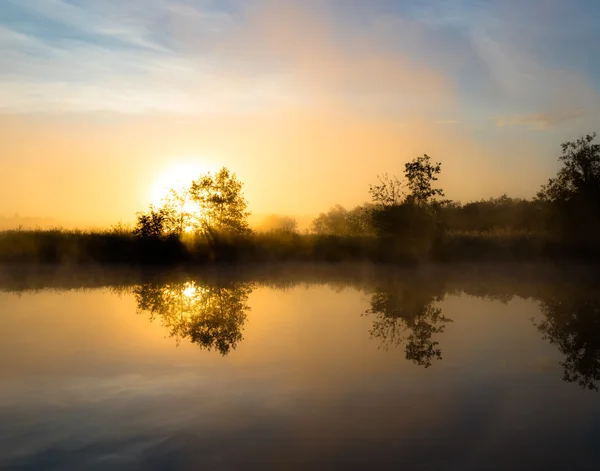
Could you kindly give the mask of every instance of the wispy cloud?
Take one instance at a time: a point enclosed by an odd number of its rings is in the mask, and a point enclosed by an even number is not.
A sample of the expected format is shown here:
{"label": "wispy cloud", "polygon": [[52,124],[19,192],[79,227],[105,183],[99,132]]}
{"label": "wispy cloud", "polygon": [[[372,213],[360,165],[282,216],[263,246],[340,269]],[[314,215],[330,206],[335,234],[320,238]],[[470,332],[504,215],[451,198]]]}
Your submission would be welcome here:
{"label": "wispy cloud", "polygon": [[357,35],[353,40],[336,38],[334,18],[314,2],[307,7],[291,2],[256,2],[250,7],[239,8],[235,17],[231,13],[165,0],[154,0],[143,6],[135,2],[125,5],[107,0],[91,3],[68,3],[64,0],[41,0],[37,2],[10,3],[15,21],[0,25],[0,49],[11,51],[0,59],[4,73],[0,74],[0,106],[6,111],[115,111],[127,113],[162,112],[196,113],[217,112],[227,113],[299,103],[303,106],[330,101],[359,108],[366,112],[399,113],[425,113],[428,107],[442,108],[451,94],[452,82],[445,75],[422,65],[399,51],[381,51],[378,42],[370,40],[367,34]]}
{"label": "wispy cloud", "polygon": [[515,125],[525,125],[540,129],[546,129],[563,123],[569,121],[585,117],[586,114],[585,109],[576,109],[572,110],[561,110],[554,112],[534,113],[511,117],[508,121],[504,119],[498,120],[498,125],[502,126],[506,124]]}
{"label": "wispy cloud", "polygon": [[[361,111],[389,116],[426,115],[439,122],[458,105],[461,115],[456,121],[473,121],[485,115],[527,115],[527,109],[552,109],[554,114],[567,119],[531,115],[528,119],[542,128],[568,122],[570,110],[585,108],[598,101],[596,68],[600,35],[590,28],[583,5],[580,11],[553,0],[532,2],[459,0],[400,3],[378,0],[366,3],[357,0],[312,2],[265,0],[216,2],[207,0],[152,0],[123,2],[115,0],[7,0],[0,7],[0,106],[5,112],[112,111],[127,113],[164,112],[181,113],[236,112],[304,103],[332,101]],[[561,16],[574,29],[570,37],[557,26]],[[560,44],[560,55],[547,53]],[[576,26],[588,36],[577,35]]]}
{"label": "wispy cloud", "polygon": [[492,118],[497,127],[520,125],[542,130],[554,127],[567,122],[581,119],[586,117],[588,113],[582,108],[577,109],[565,110],[560,110],[536,113],[530,113]]}
{"label": "wispy cloud", "polygon": [[[222,83],[208,57],[190,56],[178,51],[176,40],[168,34],[169,25],[176,23],[179,16],[191,16],[189,9],[179,9],[167,1],[152,0],[146,3],[134,2],[125,4],[104,0],[96,2],[69,3],[59,0],[42,0],[38,1],[11,2],[1,8],[7,8],[13,21],[0,23],[0,93],[0,108],[5,111],[30,112],[96,111],[100,110],[130,113],[151,112],[179,112],[188,113],[212,111],[237,98],[242,102],[257,91],[233,91]],[[211,32],[223,19],[223,14],[199,13],[195,22],[196,28]],[[204,96],[193,91],[204,89],[211,91]]]}

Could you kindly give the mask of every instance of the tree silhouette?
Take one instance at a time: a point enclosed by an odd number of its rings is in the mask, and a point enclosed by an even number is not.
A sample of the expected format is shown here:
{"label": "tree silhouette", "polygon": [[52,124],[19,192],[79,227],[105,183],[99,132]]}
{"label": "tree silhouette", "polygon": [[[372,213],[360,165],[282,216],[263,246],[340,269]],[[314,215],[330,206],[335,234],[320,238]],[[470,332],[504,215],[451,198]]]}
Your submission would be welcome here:
{"label": "tree silhouette", "polygon": [[137,223],[132,233],[137,237],[144,238],[157,238],[168,234],[168,221],[171,216],[169,211],[164,208],[157,208],[151,205],[147,213],[143,213],[141,212],[137,214]]}
{"label": "tree silhouette", "polygon": [[509,197],[505,194],[498,197],[492,197],[486,200],[473,201],[464,204],[456,203],[447,204],[439,209],[438,215],[444,225],[454,231],[493,232],[509,231],[514,232],[540,232],[545,230],[548,203],[537,200],[528,200]]}
{"label": "tree silhouette", "polygon": [[171,188],[164,199],[162,208],[166,215],[165,225],[165,229],[168,233],[180,236],[185,232],[192,232],[197,228],[199,223],[198,216],[200,212],[200,208],[192,200],[189,188],[184,187],[179,189]]}
{"label": "tree silhouette", "polygon": [[213,176],[210,172],[193,181],[190,190],[191,199],[198,205],[199,210],[198,217],[200,230],[207,233],[246,234],[250,232],[247,219],[250,214],[247,210],[247,204],[242,193],[242,184],[233,173],[224,167]]}
{"label": "tree silhouette", "polygon": [[439,201],[435,199],[439,197],[443,198],[445,195],[443,190],[432,186],[432,182],[438,181],[438,176],[441,172],[441,163],[432,164],[430,158],[426,153],[405,164],[405,175],[410,193],[407,197],[407,201],[422,207],[426,207],[430,205],[438,205],[447,201],[443,200]]}
{"label": "tree silhouette", "polygon": [[379,182],[378,184],[370,185],[369,192],[374,204],[383,207],[389,207],[402,204],[405,200],[406,195],[403,189],[402,182],[395,176],[389,177],[388,174],[377,175]]}
{"label": "tree silhouette", "polygon": [[541,199],[552,202],[563,202],[572,200],[580,196],[587,196],[596,195],[600,186],[600,145],[592,143],[596,136],[595,134],[583,136],[574,141],[565,142],[561,145],[562,153],[558,160],[564,165],[554,178],[549,179],[548,183],[542,187],[537,196]]}
{"label": "tree silhouette", "polygon": [[600,232],[600,145],[592,143],[596,136],[595,133],[570,142],[566,142],[561,145],[562,154],[558,159],[563,165],[554,178],[549,179],[548,183],[542,187],[537,196],[540,201],[550,203],[554,210],[550,228],[560,231],[561,235],[570,241],[589,242],[593,245],[597,244],[597,237]]}
{"label": "tree silhouette", "polygon": [[552,291],[552,295],[544,297],[541,301],[541,309],[545,319],[537,325],[540,332],[565,355],[565,360],[561,364],[564,369],[564,381],[577,383],[585,389],[598,390],[596,382],[600,380],[600,298],[596,287],[582,288],[566,288],[556,287]]}
{"label": "tree silhouette", "polygon": [[247,204],[242,193],[242,184],[233,173],[224,167],[214,175],[209,173],[202,175],[191,184],[190,188],[171,189],[162,202],[162,206],[158,208],[151,206],[148,213],[138,213],[138,219],[134,234],[139,237],[146,237],[181,236],[184,232],[204,235],[214,240],[218,235],[236,235],[251,233],[247,220],[250,214],[247,210]]}
{"label": "tree silhouette", "polygon": [[313,220],[310,229],[315,234],[331,236],[360,236],[371,235],[373,231],[371,223],[371,205],[358,206],[351,210],[347,210],[342,206],[338,204],[325,213],[321,213],[318,217]]}
{"label": "tree silhouette", "polygon": [[433,304],[439,298],[427,292],[415,285],[399,287],[390,286],[378,289],[372,296],[369,309],[364,314],[376,316],[370,333],[372,337],[380,339],[382,347],[398,346],[404,343],[406,358],[421,366],[427,368],[431,366],[433,360],[442,358],[441,349],[438,347],[439,343],[432,338],[434,334],[440,334],[444,332],[446,324],[453,321],[443,315],[441,309]]}
{"label": "tree silhouette", "polygon": [[293,218],[288,216],[284,216],[273,214],[266,217],[262,222],[260,226],[263,231],[275,233],[283,233],[290,234],[297,233],[298,229],[298,225],[297,220]]}
{"label": "tree silhouette", "polygon": [[399,254],[400,257],[421,258],[430,254],[441,227],[439,223],[437,213],[440,206],[449,201],[436,199],[444,196],[443,190],[433,187],[433,182],[437,181],[437,176],[441,171],[441,163],[432,164],[429,156],[425,154],[405,164],[405,169],[404,173],[409,194],[405,195],[400,181],[395,176],[390,178],[386,175],[379,177],[380,184],[371,185],[369,190],[375,207],[371,212],[371,222],[375,233],[384,240],[386,257],[394,258],[394,254]]}
{"label": "tree silhouette", "polygon": [[134,290],[138,311],[150,313],[150,320],[158,319],[169,331],[169,335],[179,341],[184,338],[189,338],[193,342],[208,350],[214,349],[223,355],[229,353],[243,339],[242,330],[249,307],[246,300],[253,289],[251,283],[233,282],[201,285],[193,281],[182,283],[172,283],[166,284],[148,283],[137,286]]}
{"label": "tree silhouette", "polygon": [[405,164],[404,174],[406,181],[406,186],[409,191],[408,195],[404,192],[402,182],[395,176],[389,177],[386,173],[382,176],[378,176],[379,184],[370,185],[369,190],[373,203],[380,208],[385,208],[397,206],[408,203],[423,207],[427,207],[433,205],[438,206],[449,201],[443,200],[436,200],[436,198],[445,196],[443,189],[433,188],[433,182],[438,180],[438,176],[441,172],[441,163],[431,163],[431,159],[426,153]]}

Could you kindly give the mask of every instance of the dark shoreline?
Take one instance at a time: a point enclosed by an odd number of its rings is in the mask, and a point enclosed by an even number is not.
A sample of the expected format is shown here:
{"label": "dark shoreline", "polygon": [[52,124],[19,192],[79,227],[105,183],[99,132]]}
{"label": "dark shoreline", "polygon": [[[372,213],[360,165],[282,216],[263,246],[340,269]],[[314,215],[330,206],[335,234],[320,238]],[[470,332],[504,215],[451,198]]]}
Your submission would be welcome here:
{"label": "dark shoreline", "polygon": [[327,236],[291,233],[277,234],[261,233],[209,242],[201,237],[182,239],[175,237],[141,239],[127,233],[64,231],[0,231],[0,264],[47,264],[165,266],[276,263],[360,263],[364,262],[408,266],[420,265],[424,263],[529,263],[600,262],[600,247],[567,244],[544,233],[446,233],[426,243],[394,237],[353,237]]}

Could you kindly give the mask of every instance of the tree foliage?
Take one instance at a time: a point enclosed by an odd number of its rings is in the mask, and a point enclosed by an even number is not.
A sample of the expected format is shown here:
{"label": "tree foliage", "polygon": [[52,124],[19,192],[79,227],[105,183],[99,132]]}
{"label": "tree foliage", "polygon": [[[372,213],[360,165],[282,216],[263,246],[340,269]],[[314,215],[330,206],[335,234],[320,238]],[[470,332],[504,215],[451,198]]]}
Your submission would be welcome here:
{"label": "tree foliage", "polygon": [[597,134],[593,134],[580,137],[575,141],[562,143],[562,155],[558,158],[562,165],[556,176],[550,179],[547,184],[542,187],[537,196],[539,201],[549,203],[551,207],[550,229],[557,231],[570,242],[582,242],[586,245],[595,245],[597,236],[600,235],[600,145],[592,143]]}
{"label": "tree foliage", "polygon": [[277,233],[281,233],[292,234],[297,233],[298,229],[298,225],[297,220],[293,218],[288,216],[284,216],[273,214],[266,217],[261,223],[260,227],[263,231]]}
{"label": "tree foliage", "polygon": [[336,205],[328,211],[319,215],[312,223],[310,228],[311,232],[319,235],[338,236],[360,236],[371,235],[373,232],[371,221],[371,214],[372,206],[368,205],[358,206],[351,210],[348,210],[340,205]]}
{"label": "tree foliage", "polygon": [[455,203],[446,204],[439,208],[438,216],[444,227],[460,232],[541,232],[545,230],[548,211],[548,204],[541,201],[535,201],[509,197],[505,194],[498,197],[494,197],[484,200],[469,202],[465,204]]}
{"label": "tree foliage", "polygon": [[190,190],[191,200],[198,205],[198,230],[229,234],[246,234],[250,232],[247,219],[250,214],[247,210],[247,203],[243,196],[242,189],[242,184],[234,174],[224,167],[213,176],[210,172],[193,181]]}
{"label": "tree foliage", "polygon": [[395,176],[389,177],[388,174],[377,175],[379,182],[378,184],[370,185],[369,191],[373,203],[378,206],[387,207],[398,205],[404,202],[406,196],[403,187],[402,182]]}
{"label": "tree foliage", "polygon": [[426,154],[405,164],[404,172],[408,194],[404,192],[402,183],[398,178],[385,175],[379,178],[379,184],[371,185],[370,192],[375,207],[371,214],[372,225],[376,234],[382,237],[394,239],[394,243],[399,243],[411,247],[414,256],[419,258],[429,253],[438,230],[438,225],[435,213],[442,203],[447,201],[436,199],[444,196],[443,190],[434,187],[432,183],[438,180],[437,176],[441,171],[441,163],[432,164],[429,156]]}
{"label": "tree foliage", "polygon": [[144,213],[140,212],[137,216],[137,223],[133,231],[134,235],[141,238],[158,238],[168,234],[167,228],[168,226],[169,212],[164,208],[156,208],[151,205],[148,212]]}
{"label": "tree foliage", "polygon": [[578,138],[576,141],[564,142],[561,146],[563,154],[559,157],[562,167],[554,178],[549,179],[548,183],[542,186],[538,196],[541,200],[558,203],[597,197],[600,192],[600,145],[592,143],[596,136],[596,133]]}
{"label": "tree foliage", "polygon": [[441,172],[441,163],[432,163],[430,158],[426,153],[405,164],[405,169],[404,173],[407,181],[407,185],[410,192],[407,198],[408,202],[424,207],[433,204],[438,205],[447,201],[444,200],[437,200],[437,198],[443,198],[445,195],[442,189],[433,187],[433,182],[438,180],[438,176]]}
{"label": "tree foliage", "polygon": [[200,234],[213,237],[218,234],[237,235],[249,233],[247,203],[242,194],[242,184],[233,173],[223,167],[217,174],[206,173],[193,182],[189,188],[171,189],[158,208],[151,206],[147,213],[138,213],[138,218],[134,233],[137,237],[150,237],[181,236],[185,233]]}
{"label": "tree foliage", "polygon": [[[429,155],[425,154],[405,164],[404,176],[406,181],[406,186],[395,176],[390,177],[386,174],[378,177],[380,183],[370,186],[369,191],[373,203],[380,208],[386,208],[406,204],[413,204],[421,207],[438,206],[443,203],[448,203],[447,200],[437,200],[445,196],[443,189],[434,188],[433,182],[438,181],[438,176],[441,172],[441,163],[432,163]],[[404,186],[409,190],[408,194],[403,190]]]}
{"label": "tree foliage", "polygon": [[165,229],[168,233],[180,236],[185,232],[191,232],[197,224],[199,208],[191,200],[190,190],[186,187],[179,189],[171,189],[163,200],[162,209],[166,216],[165,225]]}

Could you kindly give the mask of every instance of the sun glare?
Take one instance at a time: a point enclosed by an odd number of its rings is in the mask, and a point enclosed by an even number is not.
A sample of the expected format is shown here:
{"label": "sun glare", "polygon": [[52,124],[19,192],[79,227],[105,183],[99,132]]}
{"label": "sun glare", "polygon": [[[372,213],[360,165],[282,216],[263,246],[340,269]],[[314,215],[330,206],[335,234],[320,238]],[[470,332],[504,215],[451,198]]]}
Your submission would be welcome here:
{"label": "sun glare", "polygon": [[197,162],[192,162],[178,163],[163,170],[157,178],[150,191],[150,202],[154,205],[160,205],[171,189],[178,190],[189,187],[192,181],[196,179],[201,175],[213,170],[212,166],[208,164],[202,159],[197,159]]}
{"label": "sun glare", "polygon": [[185,285],[185,287],[182,292],[183,295],[189,298],[193,297],[197,292],[198,291],[194,283],[188,282]]}

